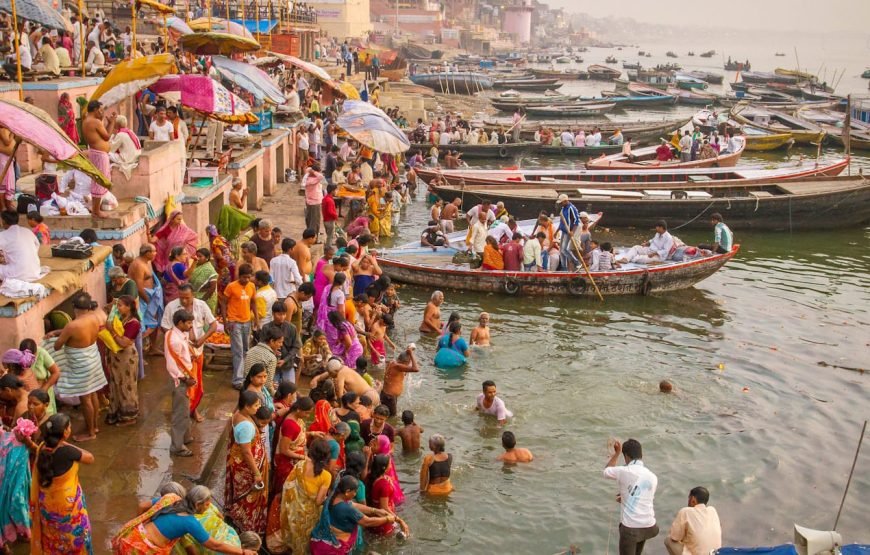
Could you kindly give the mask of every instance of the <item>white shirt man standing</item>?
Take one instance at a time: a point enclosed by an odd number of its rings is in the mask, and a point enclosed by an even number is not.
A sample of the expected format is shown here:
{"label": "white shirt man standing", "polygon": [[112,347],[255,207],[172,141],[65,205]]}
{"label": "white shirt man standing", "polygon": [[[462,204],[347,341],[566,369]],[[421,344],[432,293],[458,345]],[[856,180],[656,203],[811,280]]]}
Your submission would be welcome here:
{"label": "white shirt man standing", "polygon": [[302,284],[303,280],[296,261],[290,256],[290,252],[294,249],[296,242],[291,238],[283,238],[281,245],[282,254],[273,257],[270,262],[270,273],[273,281],[273,285],[279,301],[283,301],[298,289],[298,286]]}
{"label": "white shirt man standing", "polygon": [[[654,513],[654,498],[657,486],[657,476],[645,467],[642,460],[642,446],[637,440],[629,439],[622,445],[616,441],[614,445],[614,451],[603,472],[606,479],[617,480],[619,492],[617,499],[622,506],[619,529],[619,555],[641,555],[646,541],[657,536],[659,532]],[[624,456],[625,466],[616,466],[620,454]]]}
{"label": "white shirt man standing", "polygon": [[718,514],[714,507],[706,505],[709,501],[709,492],[706,488],[698,486],[689,491],[688,506],[679,510],[669,532],[664,542],[669,555],[707,555],[722,546],[721,531],[721,526]]}

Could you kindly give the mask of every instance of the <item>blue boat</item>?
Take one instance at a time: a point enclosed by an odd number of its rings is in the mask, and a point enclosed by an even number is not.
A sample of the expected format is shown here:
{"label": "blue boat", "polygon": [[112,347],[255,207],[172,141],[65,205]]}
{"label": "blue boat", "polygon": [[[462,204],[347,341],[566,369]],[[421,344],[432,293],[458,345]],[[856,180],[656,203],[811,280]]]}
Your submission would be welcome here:
{"label": "blue boat", "polygon": [[493,81],[491,77],[481,73],[471,72],[441,72],[437,73],[432,73],[418,74],[410,76],[411,81],[416,84],[441,92],[451,94],[474,94],[482,90],[492,89],[493,85]]}

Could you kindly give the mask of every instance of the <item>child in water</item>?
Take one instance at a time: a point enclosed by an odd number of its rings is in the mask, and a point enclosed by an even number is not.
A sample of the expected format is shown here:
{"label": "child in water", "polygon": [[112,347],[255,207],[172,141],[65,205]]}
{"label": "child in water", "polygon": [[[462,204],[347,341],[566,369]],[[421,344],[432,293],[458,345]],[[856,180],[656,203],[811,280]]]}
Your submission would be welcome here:
{"label": "child in water", "polygon": [[403,427],[396,432],[402,440],[403,452],[415,452],[420,449],[421,437],[424,431],[422,427],[415,423],[415,414],[410,410],[405,410],[402,414]]}

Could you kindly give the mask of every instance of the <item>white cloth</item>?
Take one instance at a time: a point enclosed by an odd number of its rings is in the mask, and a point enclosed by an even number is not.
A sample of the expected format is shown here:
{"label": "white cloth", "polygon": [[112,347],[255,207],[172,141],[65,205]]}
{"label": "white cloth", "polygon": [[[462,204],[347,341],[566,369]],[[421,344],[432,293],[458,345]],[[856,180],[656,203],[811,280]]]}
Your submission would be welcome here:
{"label": "white cloth", "polygon": [[574,137],[572,133],[568,131],[563,131],[560,137],[560,140],[563,146],[574,146]]}
{"label": "white cloth", "polygon": [[[63,194],[69,190],[68,199],[84,203],[90,198],[90,189],[91,179],[85,174],[78,170],[74,170],[65,172],[58,186],[58,191]],[[70,181],[74,181],[72,190],[68,189]]]}
{"label": "white cloth", "polygon": [[664,233],[657,233],[650,241],[650,248],[654,250],[658,255],[659,259],[664,260],[668,259],[674,246],[674,240],[669,232],[665,231]]}
{"label": "white cloth", "polygon": [[[194,298],[192,314],[194,318],[192,331],[195,339],[200,339],[215,320],[215,318],[210,308],[206,302],[199,299]],[[161,323],[161,327],[165,330],[170,330],[174,329],[173,318],[174,314],[183,308],[180,299],[175,299],[166,305]],[[192,349],[197,357],[202,352],[202,348],[198,349]],[[170,356],[166,356],[168,365]]]}
{"label": "white cloth", "polygon": [[586,137],[585,145],[590,147],[595,146],[599,146],[601,143],[601,135],[599,131],[598,133],[594,133]]}
{"label": "white cloth", "polygon": [[153,134],[153,140],[158,141],[171,141],[174,131],[174,127],[172,123],[167,120],[161,125],[155,120],[149,125],[149,133]]}
{"label": "white cloth", "polygon": [[540,242],[536,238],[527,240],[523,248],[523,264],[528,265],[533,263],[537,266],[542,267],[542,247]]}
{"label": "white cloth", "polygon": [[[466,214],[466,218],[472,222],[477,222],[478,220],[479,211],[481,210],[481,205],[476,205],[468,210]],[[487,214],[487,225],[492,224],[495,220],[495,214],[490,209]]]}
{"label": "white cloth", "polygon": [[439,139],[439,145],[442,146],[450,145],[452,136],[448,133],[442,133]]}
{"label": "white cloth", "polygon": [[11,279],[16,279],[24,281],[34,281],[40,278],[40,260],[38,254],[39,242],[32,230],[17,225],[13,225],[0,233],[0,249],[5,257],[5,263],[0,265],[0,279],[4,280]]}
{"label": "white cloth", "polygon": [[484,393],[478,394],[476,403],[480,413],[495,416],[497,420],[502,421],[513,416],[512,412],[507,409],[504,402],[499,397],[495,397],[492,404],[488,409],[484,407],[483,402],[485,397]]}
{"label": "white cloth", "polygon": [[116,133],[110,137],[110,148],[109,156],[111,163],[119,169],[124,174],[127,179],[130,179],[132,171],[137,165],[141,151],[137,149],[130,136],[126,133]]}
{"label": "white cloth", "polygon": [[273,280],[273,286],[277,294],[278,298],[285,298],[296,291],[299,285],[303,283],[302,277],[295,260],[287,254],[281,254],[272,258],[270,262],[270,273]]}
{"label": "white cloth", "polygon": [[654,509],[654,498],[657,485],[657,476],[646,468],[641,460],[636,460],[624,466],[615,466],[604,468],[604,474],[605,478],[617,481],[622,507],[620,522],[625,526],[631,528],[647,528],[656,525]]}
{"label": "white cloth", "polygon": [[105,66],[105,57],[102,51],[98,47],[94,46],[89,52],[86,62],[86,69],[90,72]]}
{"label": "white cloth", "polygon": [[469,239],[471,249],[474,253],[482,255],[486,243],[487,227],[476,219],[472,225],[470,238]]}
{"label": "white cloth", "polygon": [[690,152],[692,145],[692,139],[690,135],[685,135],[680,139],[679,143],[681,151]]}
{"label": "white cloth", "polygon": [[497,242],[501,243],[502,238],[506,237],[508,240],[512,240],[513,232],[507,224],[503,222],[500,222],[489,230],[488,235],[494,238]]}
{"label": "white cloth", "polygon": [[44,285],[37,283],[32,283],[12,278],[4,280],[0,286],[0,294],[12,298],[20,298],[33,296],[39,298],[47,297],[50,292]]}

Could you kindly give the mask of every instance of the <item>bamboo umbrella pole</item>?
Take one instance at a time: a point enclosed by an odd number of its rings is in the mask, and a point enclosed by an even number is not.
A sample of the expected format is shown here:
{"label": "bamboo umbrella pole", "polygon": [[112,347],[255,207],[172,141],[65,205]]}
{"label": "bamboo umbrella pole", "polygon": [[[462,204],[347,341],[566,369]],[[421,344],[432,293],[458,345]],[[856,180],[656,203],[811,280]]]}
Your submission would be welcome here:
{"label": "bamboo umbrella pole", "polygon": [[[230,18],[229,1],[231,0],[225,0],[226,17],[227,23],[227,30],[229,33],[229,24]],[[209,23],[209,31],[211,30],[210,25]]]}
{"label": "bamboo umbrella pole", "polygon": [[[189,24],[190,18],[190,4],[189,0],[186,1],[185,22]],[[209,15],[208,16],[210,21],[211,14],[210,16],[210,9],[209,11]]]}
{"label": "bamboo umbrella pole", "polygon": [[[80,39],[80,59],[82,75],[83,78],[86,72],[85,51],[86,45],[85,41],[86,29],[84,18],[84,5],[83,0],[78,0]],[[131,59],[132,57],[132,50],[131,52]]]}
{"label": "bamboo umbrella pole", "polygon": [[274,15],[273,10],[274,9],[272,0],[268,0],[268,21],[267,25],[268,25],[267,29],[270,47],[271,49],[271,40],[272,30],[271,21]]}
{"label": "bamboo umbrella pole", "polygon": [[136,5],[135,1],[131,1],[131,16],[132,20],[131,29],[131,60],[134,59],[137,48],[136,31]]}
{"label": "bamboo umbrella pole", "polygon": [[[21,138],[16,136],[13,149],[6,162],[0,175],[0,182],[4,181],[6,174],[7,174],[14,159],[18,148],[21,142]],[[13,1],[13,11],[14,9],[14,0]]]}
{"label": "bamboo umbrella pole", "polygon": [[[169,51],[168,36],[167,17],[165,13],[163,15],[163,23],[164,27],[163,31],[164,41],[164,50],[167,54]],[[132,53],[131,58],[132,60]]]}
{"label": "bamboo umbrella pole", "polygon": [[[20,45],[21,40],[17,17],[16,4],[15,0],[11,0],[11,4],[14,34],[13,36],[16,59],[16,72],[18,85],[19,101],[23,101],[23,79],[21,66]],[[3,175],[5,178],[6,169],[4,169]]]}
{"label": "bamboo umbrella pole", "polygon": [[206,4],[205,2],[207,12],[208,26],[208,30],[210,33],[211,29],[212,11],[210,0],[206,0]]}
{"label": "bamboo umbrella pole", "polygon": [[258,44],[261,39],[260,31],[259,4],[258,0],[253,1],[255,13],[256,36]]}

